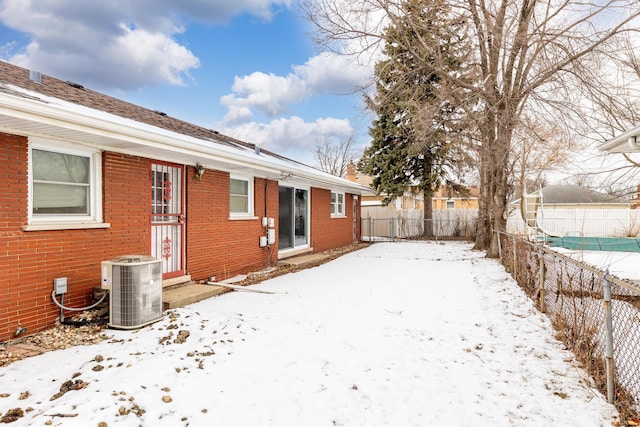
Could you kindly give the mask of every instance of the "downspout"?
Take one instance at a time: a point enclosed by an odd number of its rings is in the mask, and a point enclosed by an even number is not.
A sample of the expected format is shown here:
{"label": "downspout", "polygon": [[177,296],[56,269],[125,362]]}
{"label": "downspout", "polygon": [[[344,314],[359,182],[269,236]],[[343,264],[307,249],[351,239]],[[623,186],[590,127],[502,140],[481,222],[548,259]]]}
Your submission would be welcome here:
{"label": "downspout", "polygon": [[265,177],[264,196],[264,216],[267,217],[267,194],[268,182],[268,178]]}
{"label": "downspout", "polygon": [[[264,218],[268,218],[267,209],[268,195],[267,197],[268,188],[268,184],[269,180],[265,176],[264,193]],[[272,267],[272,258],[274,249],[272,245],[267,244],[267,257],[266,268]],[[265,228],[268,237],[268,222]]]}

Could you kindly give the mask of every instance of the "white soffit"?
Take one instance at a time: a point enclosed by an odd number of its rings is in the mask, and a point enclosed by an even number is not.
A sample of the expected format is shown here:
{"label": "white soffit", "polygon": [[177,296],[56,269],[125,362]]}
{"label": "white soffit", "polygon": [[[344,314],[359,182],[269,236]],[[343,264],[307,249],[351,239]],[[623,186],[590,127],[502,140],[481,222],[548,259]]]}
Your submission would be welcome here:
{"label": "white soffit", "polygon": [[357,194],[374,194],[372,189],[298,163],[255,152],[250,148],[228,146],[214,141],[203,140],[104,112],[17,88],[10,87],[15,94],[0,91],[0,131],[30,136],[49,137],[112,151],[192,165],[199,163],[210,169],[216,169],[224,171],[249,173],[261,177],[276,179],[284,173],[309,181],[313,186],[330,189],[337,189]]}

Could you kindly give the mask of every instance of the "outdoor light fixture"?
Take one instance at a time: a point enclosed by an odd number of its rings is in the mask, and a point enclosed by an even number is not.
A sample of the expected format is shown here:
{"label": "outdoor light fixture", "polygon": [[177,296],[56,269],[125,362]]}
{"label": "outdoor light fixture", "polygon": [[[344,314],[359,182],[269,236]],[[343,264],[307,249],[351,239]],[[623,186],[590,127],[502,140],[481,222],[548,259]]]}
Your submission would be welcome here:
{"label": "outdoor light fixture", "polygon": [[195,167],[195,174],[194,178],[199,181],[203,175],[205,171],[205,170],[204,166],[200,164],[196,164]]}

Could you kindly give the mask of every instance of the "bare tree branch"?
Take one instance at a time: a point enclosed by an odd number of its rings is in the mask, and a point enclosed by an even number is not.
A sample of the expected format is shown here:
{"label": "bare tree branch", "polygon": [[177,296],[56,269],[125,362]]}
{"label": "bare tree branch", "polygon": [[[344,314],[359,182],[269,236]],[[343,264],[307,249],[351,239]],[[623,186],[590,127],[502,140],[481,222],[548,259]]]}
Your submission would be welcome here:
{"label": "bare tree branch", "polygon": [[[563,129],[563,134],[572,134],[575,138],[596,140],[604,135],[625,130],[629,123],[640,122],[640,110],[637,106],[638,84],[623,86],[615,77],[621,69],[638,77],[640,42],[636,33],[640,23],[640,3],[636,0],[421,0],[424,8],[447,5],[450,15],[446,21],[457,19],[464,24],[464,37],[470,44],[466,65],[469,71],[461,75],[444,71],[438,65],[438,47],[418,34],[430,32],[414,21],[417,37],[394,40],[418,58],[424,73],[433,72],[442,82],[439,101],[456,103],[461,124],[468,128],[467,146],[477,149],[480,196],[479,225],[475,248],[487,249],[490,257],[498,254],[496,231],[504,229],[512,179],[510,167],[515,164],[517,140],[526,127],[528,118],[535,118],[536,123],[549,123],[548,129]],[[399,12],[400,0],[307,0],[315,4],[312,21],[317,25],[319,39],[336,43],[347,52],[371,52],[379,47],[381,30],[390,22],[398,23],[408,18]],[[430,107],[424,106],[425,124],[429,123]]]}
{"label": "bare tree branch", "polygon": [[348,164],[357,158],[358,154],[355,149],[354,144],[354,139],[353,135],[345,139],[336,142],[326,138],[321,142],[316,143],[314,150],[314,157],[320,169],[323,171],[336,176],[345,177]]}

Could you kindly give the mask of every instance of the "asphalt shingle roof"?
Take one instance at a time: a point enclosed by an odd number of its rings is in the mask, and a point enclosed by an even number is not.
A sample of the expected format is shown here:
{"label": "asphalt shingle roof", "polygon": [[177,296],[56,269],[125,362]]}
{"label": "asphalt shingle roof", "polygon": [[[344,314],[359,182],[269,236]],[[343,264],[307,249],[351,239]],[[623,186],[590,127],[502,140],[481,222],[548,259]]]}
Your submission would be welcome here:
{"label": "asphalt shingle roof", "polygon": [[[112,97],[85,87],[80,84],[51,77],[43,74],[39,83],[31,79],[29,70],[0,60],[0,90],[6,92],[12,92],[9,85],[15,86],[47,96],[69,102],[170,131],[234,148],[255,149],[255,144],[239,140],[222,134],[215,130],[209,129],[169,116],[162,112],[150,109]],[[261,153],[281,159],[301,164],[296,161],[267,150],[261,150]],[[22,92],[19,96],[25,96]]]}
{"label": "asphalt shingle roof", "polygon": [[616,203],[625,203],[629,202],[622,198],[603,193],[598,192],[579,185],[552,185],[543,188],[542,190],[544,203],[572,204],[583,203],[607,204]]}

